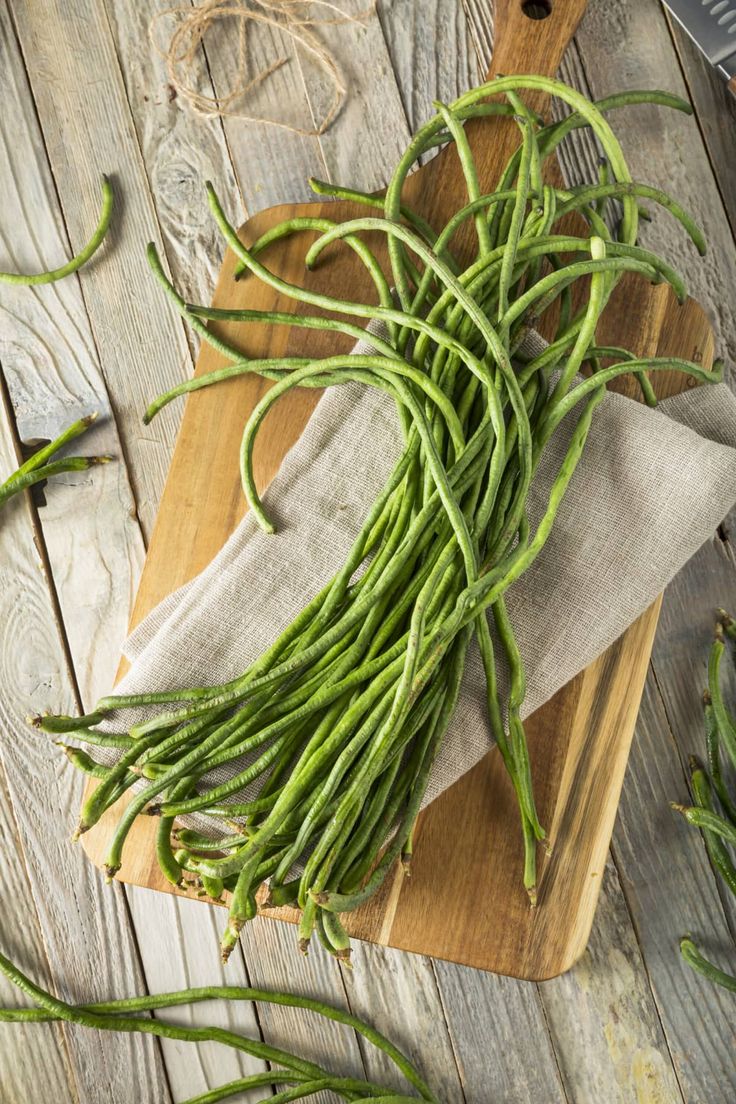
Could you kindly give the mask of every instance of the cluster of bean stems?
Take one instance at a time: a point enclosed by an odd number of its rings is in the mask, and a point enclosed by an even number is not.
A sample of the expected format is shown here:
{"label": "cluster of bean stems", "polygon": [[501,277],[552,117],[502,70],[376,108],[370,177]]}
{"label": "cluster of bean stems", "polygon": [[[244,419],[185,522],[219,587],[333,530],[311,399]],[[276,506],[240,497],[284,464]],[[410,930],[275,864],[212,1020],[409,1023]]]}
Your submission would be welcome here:
{"label": "cluster of bean stems", "polygon": [[[524,845],[524,884],[535,901],[537,844],[545,836],[536,811],[521,713],[525,692],[524,668],[503,597],[543,548],[608,382],[633,370],[649,403],[656,401],[646,372],[672,368],[702,380],[718,378],[690,362],[669,358],[640,360],[625,350],[596,344],[597,323],[620,276],[627,272],[671,284],[681,299],[686,293],[682,280],[664,261],[636,244],[640,199],[659,203],[678,219],[702,253],[703,237],[680,206],[658,190],[633,182],[604,111],[643,101],[689,111],[685,102],[664,93],[626,93],[595,105],[558,80],[514,75],[481,87],[438,111],[407,146],[382,199],[314,182],[316,191],[361,202],[376,211],[340,224],[324,218],[294,218],[269,231],[249,249],[243,245],[208,185],[211,210],[240,267],[302,304],[331,314],[212,310],[186,304],[166,278],[152,246],[150,263],[179,311],[229,361],[225,367],[174,388],[150,405],[147,420],[176,396],[249,372],[275,381],[248,420],[241,447],[241,477],[250,509],[265,531],[273,528],[256,489],[252,468],[253,441],[268,410],[291,387],[321,387],[353,381],[380,388],[395,400],[404,436],[404,450],[367,516],[344,565],[261,656],[228,684],[105,697],[86,718],[36,718],[40,728],[72,735],[78,744],[113,746],[121,753],[114,767],[103,767],[79,747],[69,752],[76,765],[100,778],[82,807],[78,831],[87,831],[125,791],[132,791],[110,843],[106,866],[110,878],[120,869],[126,837],[138,814],[159,813],[158,861],[166,877],[178,885],[190,874],[213,896],[231,891],[222,951],[226,960],[244,923],[256,913],[256,892],[266,883],[268,904],[301,908],[300,943],[305,951],[313,932],[337,958],[349,956],[349,940],[340,917],[370,899],[398,857],[410,858],[414,824],[459,694],[470,640],[478,643],[486,678],[490,737],[498,744],[518,799]],[[286,283],[259,260],[265,247],[305,230],[319,235],[305,252],[310,268],[338,240],[358,254],[376,288],[376,305],[342,300]],[[359,339],[365,319],[384,323],[370,354],[252,360],[207,328],[205,318],[324,329]],[[415,161],[431,148],[453,142],[466,176],[468,202],[438,234],[402,203],[402,186]],[[469,117],[513,115],[521,141],[493,192],[482,192],[463,124]],[[566,135],[580,125],[593,127],[606,160],[598,182],[568,190],[544,183],[543,164]],[[575,423],[541,518],[531,532],[526,498],[543,449],[568,415]],[[557,95],[572,111],[563,121],[547,127],[522,101],[524,89]],[[452,252],[454,232],[468,219],[474,227],[478,255],[463,271]],[[551,311],[557,330],[545,351],[525,354],[530,330]],[[205,813],[222,827],[216,838],[190,830],[173,831],[176,818]],[[147,715],[114,736],[99,728],[101,721],[146,707]],[[387,276],[367,241],[384,235],[391,267]],[[611,200],[621,201],[622,217],[614,234],[603,217]],[[507,701],[500,700],[496,650],[510,674]],[[234,772],[227,782],[211,784],[208,774],[219,766]],[[568,231],[568,215],[578,215],[577,232]],[[584,288],[581,306],[572,293]]]}
{"label": "cluster of bean stems", "polygon": [[[370,1101],[374,1104],[415,1104],[418,1099],[438,1104],[437,1099],[407,1057],[376,1029],[349,1013],[316,999],[279,992],[232,986],[213,986],[84,1005],[72,1005],[53,996],[35,983],[4,955],[0,953],[0,972],[33,1001],[34,1008],[0,1009],[0,1023],[36,1023],[61,1021],[103,1031],[145,1034],[182,1041],[220,1043],[269,1064],[266,1071],[241,1078],[192,1097],[184,1104],[213,1104],[261,1088],[268,1090],[263,1104],[284,1104],[328,1091],[347,1101]],[[152,1012],[211,1000],[250,1001],[303,1009],[351,1028],[387,1057],[419,1095],[401,1093],[367,1080],[335,1075],[315,1063],[257,1039],[217,1027],[182,1027],[148,1016]],[[276,1092],[272,1091],[279,1086],[291,1086]]]}
{"label": "cluster of bean stems", "polygon": [[106,455],[81,457],[75,456],[65,456],[59,459],[52,459],[56,454],[73,440],[82,435],[97,418],[97,414],[93,413],[74,422],[55,439],[34,452],[31,457],[19,466],[0,487],[0,509],[12,497],[38,483],[63,473],[83,471],[97,465],[109,462],[112,458]]}
{"label": "cluster of bean stems", "polygon": [[[690,760],[691,788],[694,802],[692,806],[672,805],[688,822],[700,828],[713,869],[719,874],[728,890],[736,897],[736,867],[732,852],[736,845],[736,788],[729,789],[728,774],[734,779],[736,770],[736,719],[724,703],[721,685],[721,663],[726,645],[726,636],[736,641],[736,622],[725,610],[719,610],[719,618],[708,664],[708,687],[703,696],[707,768],[694,756]],[[680,942],[681,955],[689,965],[717,984],[736,992],[736,976],[719,968],[705,957],[689,935]]]}

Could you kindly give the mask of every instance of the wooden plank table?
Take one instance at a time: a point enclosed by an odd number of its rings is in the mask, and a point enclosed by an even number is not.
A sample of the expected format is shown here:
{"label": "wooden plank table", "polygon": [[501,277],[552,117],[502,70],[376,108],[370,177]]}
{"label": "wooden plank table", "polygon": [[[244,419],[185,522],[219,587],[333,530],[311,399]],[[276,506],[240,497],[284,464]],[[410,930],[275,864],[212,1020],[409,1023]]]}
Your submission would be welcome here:
{"label": "wooden plank table", "polygon": [[[92,444],[117,454],[119,463],[4,513],[0,537],[0,852],[1,946],[42,980],[77,1000],[221,981],[224,975],[211,953],[220,914],[193,902],[134,889],[107,889],[59,827],[73,822],[80,782],[60,764],[57,750],[26,730],[21,718],[34,708],[89,703],[110,684],[170,454],[178,409],[143,429],[138,416],[148,397],[190,374],[195,344],[166,306],[146,270],[141,247],[152,237],[161,245],[175,279],[194,298],[208,302],[221,254],[199,185],[212,177],[229,208],[247,214],[281,200],[305,200],[309,173],[377,188],[412,128],[428,116],[433,98],[451,98],[487,68],[492,38],[490,0],[383,0],[363,32],[333,26],[324,31],[346,71],[351,94],[341,118],[320,140],[235,121],[196,118],[170,93],[163,64],[148,40],[148,21],[164,0],[9,0],[0,9],[0,265],[31,269],[52,263],[83,242],[96,219],[99,174],[112,173],[119,202],[113,237],[114,263],[94,263],[77,277],[43,289],[0,289],[0,363],[4,387],[0,426],[0,471],[11,469],[19,442],[39,439],[81,406],[113,413]],[[507,1102],[732,1102],[736,1096],[732,999],[706,985],[679,964],[675,939],[688,928],[723,948],[736,927],[736,915],[716,891],[699,838],[671,817],[666,801],[686,795],[684,761],[700,743],[699,696],[714,605],[736,605],[733,543],[727,523],[674,580],[666,597],[589,952],[569,974],[541,985],[524,984],[376,946],[358,945],[352,975],[315,953],[306,961],[293,953],[293,931],[266,920],[249,926],[227,972],[230,980],[315,993],[364,1015],[407,1049],[447,1104]],[[736,200],[732,169],[736,113],[727,93],[654,0],[592,0],[561,76],[598,98],[622,87],[662,86],[692,97],[698,121],[645,108],[614,119],[635,175],[671,190],[703,224],[711,246],[708,259],[687,272],[691,293],[709,309],[723,354],[736,351]],[[219,1049],[70,1031],[13,1027],[0,1033],[0,1102],[45,1104],[178,1101],[258,1067]],[[389,1075],[346,1031],[320,1029],[302,1015],[245,1007],[233,1010],[210,1007],[180,1014],[182,1022],[236,1025],[378,1079]],[[256,109],[267,115],[286,103],[294,121],[308,124],[320,96],[304,60],[295,55],[260,91]],[[590,175],[597,154],[581,131],[563,159],[569,180]],[[677,263],[682,239],[663,217],[646,229],[646,241]],[[209,72],[218,87],[233,57],[232,39],[214,36],[207,43]],[[264,51],[290,54],[287,42],[262,43]]]}

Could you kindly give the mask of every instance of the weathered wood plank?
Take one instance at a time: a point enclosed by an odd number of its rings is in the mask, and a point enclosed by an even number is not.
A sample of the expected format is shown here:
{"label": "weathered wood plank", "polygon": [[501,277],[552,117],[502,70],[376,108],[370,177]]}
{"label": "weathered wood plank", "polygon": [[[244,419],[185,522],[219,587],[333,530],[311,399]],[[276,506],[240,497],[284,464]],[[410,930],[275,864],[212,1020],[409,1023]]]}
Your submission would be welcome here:
{"label": "weathered wood plank", "polygon": [[[677,956],[677,937],[703,919],[705,935],[728,931],[699,839],[685,839],[682,824],[671,825],[666,803],[679,776],[679,795],[684,797],[682,772],[672,758],[673,746],[660,731],[666,720],[660,699],[652,710],[653,683],[640,719],[640,741],[647,740],[647,755],[637,745],[625,787],[615,851],[667,1038],[687,1100],[727,1098],[732,1090],[732,1040],[720,1036],[717,1024],[724,1021],[723,998],[687,975]],[[732,304],[722,291],[733,281],[734,253],[728,221],[699,130],[691,119],[644,109],[618,114],[614,122],[635,175],[660,185],[682,200],[706,230],[711,250],[706,263],[686,266],[691,292],[705,304],[714,319],[721,349],[732,350],[736,334]],[[659,4],[593,6],[578,32],[577,43],[590,90],[598,97],[618,87],[644,83],[686,93]],[[716,577],[733,592],[732,575],[724,575],[715,547],[708,544],[671,585],[663,608],[673,610],[670,596],[685,588],[692,600],[676,602],[677,616],[666,612],[655,647],[653,666],[658,683],[669,665],[670,676],[663,685],[665,709],[673,722],[673,704],[690,694],[688,710],[680,708],[675,734],[695,730],[700,741],[699,691],[681,657],[704,639],[703,615],[694,617],[694,593],[707,608],[716,598],[703,595],[717,588],[705,582]],[[683,266],[674,228],[661,216],[643,230],[643,241]],[[627,66],[620,67],[609,49],[612,36],[620,44],[615,56],[627,56]],[[663,649],[671,651],[674,637],[679,662],[663,661]],[[665,786],[657,773],[656,755],[662,760],[659,771],[672,770]],[[688,1002],[697,996],[697,1017],[693,1015]],[[694,905],[690,919],[683,914]],[[724,1064],[731,1072],[723,1079]],[[676,892],[678,908],[671,907]]]}
{"label": "weathered wood plank", "polygon": [[[148,31],[151,20],[171,7],[165,0],[141,6],[133,0],[117,0],[106,5],[111,32],[165,250],[179,289],[188,301],[208,301],[224,254],[223,241],[208,210],[204,182],[212,179],[225,206],[235,213],[243,202],[232,168],[221,121],[195,114],[176,95],[169,84],[165,61],[151,42]],[[198,351],[199,337],[188,329],[187,334],[194,357]],[[158,38],[165,39],[166,21],[160,21]]]}
{"label": "weathered wood plank", "polygon": [[[661,623],[652,658],[654,675],[685,777],[688,773],[688,759],[692,754],[704,760],[705,752],[701,694],[707,683],[707,665],[717,608],[724,606],[736,607],[736,560],[732,543],[718,534],[704,544],[697,554],[678,575],[667,590]],[[723,692],[727,702],[736,703],[736,668],[730,656],[725,656],[721,666]],[[736,901],[720,879],[716,881],[732,932],[736,939]],[[687,788],[683,783],[669,800],[687,799]],[[724,947],[723,954],[728,958],[728,947]]]}
{"label": "weathered wood plank", "polygon": [[635,1099],[667,1104],[683,1101],[648,982],[644,964],[614,866],[607,863],[594,926],[585,955],[570,972],[538,986],[568,1099],[572,1102],[604,1101],[608,1104],[626,1104]]}
{"label": "weathered wood plank", "polygon": [[433,114],[433,100],[450,101],[478,81],[477,58],[473,50],[467,20],[459,0],[427,0],[420,6],[405,3],[400,0],[384,0],[377,9],[409,128],[414,131]]}
{"label": "weathered wood plank", "polygon": [[[325,24],[319,30],[320,38],[336,59],[348,89],[348,94],[338,119],[319,139],[320,152],[330,179],[371,191],[385,186],[389,173],[398,160],[409,139],[409,130],[390,56],[377,14],[373,13],[358,23]],[[297,48],[297,56],[312,117],[318,119],[325,116],[329,100],[329,88],[324,80],[319,80],[314,64],[302,48]],[[366,10],[365,0],[349,0],[341,8],[353,17]]]}
{"label": "weathered wood plank", "polygon": [[145,260],[145,242],[161,241],[140,152],[125,95],[104,7],[79,0],[43,0],[37,3],[11,6],[64,217],[73,243],[77,246],[86,239],[97,218],[100,174],[107,173],[113,178],[118,209],[109,243],[110,263],[81,271],[80,281],[104,375],[111,390],[125,380],[114,399],[114,407],[133,481],[138,513],[145,533],[149,535],[167,468],[178,415],[171,409],[144,430],[139,419],[151,396],[181,380],[190,363],[183,327],[166,306]]}
{"label": "weathered wood plank", "polygon": [[[274,204],[313,197],[306,181],[310,175],[324,176],[325,170],[318,139],[259,123],[225,117],[223,127],[245,208],[243,216]],[[255,73],[263,70],[279,57],[286,58],[288,62],[253,90],[241,108],[256,116],[276,118],[308,130],[313,127],[313,118],[306,95],[293,40],[275,28],[263,26],[250,37],[248,51],[249,72]],[[204,44],[207,65],[216,94],[222,96],[233,86],[238,68],[238,43],[228,20],[214,25]],[[233,211],[233,222],[238,218]],[[347,38],[345,48],[350,49]]]}
{"label": "weathered wood plank", "polygon": [[[295,928],[276,920],[259,917],[241,933],[242,952],[251,982],[253,986],[319,997],[332,1005],[349,1010],[341,968],[316,942],[306,958],[298,951]],[[353,1030],[311,1013],[276,1006],[260,1005],[258,1009],[259,1021],[266,1041],[293,1051],[345,1076],[365,1077],[367,1066]],[[322,1093],[314,1099],[321,1104],[330,1104],[330,1094]],[[216,914],[217,927],[222,924],[222,914]]]}
{"label": "weathered wood plank", "polygon": [[516,1104],[525,1104],[544,1100],[546,1104],[562,1104],[568,1099],[561,1085],[555,1057],[536,986],[437,960],[434,964],[455,1055],[467,1104],[485,1104],[489,1100],[512,1101]]}
{"label": "weathered wood plank", "polygon": [[702,135],[707,149],[711,164],[731,226],[732,231],[736,236],[736,175],[733,170],[733,158],[736,141],[736,99],[720,76],[674,19],[667,15],[667,20]]}
{"label": "weathered wood plank", "polygon": [[736,1068],[734,1064],[733,1003],[731,996],[695,974],[679,959],[678,940],[686,931],[694,932],[707,953],[717,958],[719,948],[726,946],[730,935],[701,838],[668,807],[669,800],[686,795],[684,779],[661,698],[653,681],[649,680],[644,696],[613,843],[613,852],[646,965],[664,1031],[685,1099],[693,1104],[728,1104],[736,1090]]}
{"label": "weathered wood plank", "polygon": [[484,73],[488,72],[493,50],[493,25],[494,5],[485,3],[481,0],[461,0],[464,13],[466,17],[472,45],[476,55],[477,63],[480,72]]}
{"label": "weathered wood plank", "polygon": [[[74,276],[60,283],[36,288],[0,286],[0,355],[20,439],[26,442],[53,437],[83,413],[99,410],[102,420],[77,445],[79,453],[112,453],[117,462],[67,479],[75,488],[73,520],[65,511],[66,498],[51,494],[37,496],[44,539],[82,699],[88,704],[110,688],[143,557],[143,545],[123,455],[78,280]],[[56,264],[71,253],[26,76],[7,8],[0,9],[1,72],[0,95],[5,108],[0,119],[0,190],[4,198],[0,248],[4,265],[31,272]],[[91,272],[116,264],[107,245],[94,261]]]}
{"label": "weathered wood plank", "polygon": [[[33,850],[29,861],[34,887],[52,883],[55,893],[37,893],[54,979],[73,978],[77,996],[109,994],[109,974],[119,979],[119,992],[144,989],[125,903],[101,892],[98,878],[92,887],[85,861],[65,843],[80,793],[49,740],[38,753],[38,741],[21,729],[17,750],[9,754],[10,787],[19,805],[20,838]],[[76,678],[87,702],[109,683],[142,557],[142,544],[123,462],[119,462],[88,476],[70,477],[40,495],[42,527],[61,611],[67,615],[66,633],[74,654]],[[2,360],[21,436],[26,441],[52,435],[82,412],[97,409],[109,415],[109,405],[97,364],[96,351],[76,278],[57,286],[35,289],[3,287],[0,305],[3,321]],[[11,267],[32,271],[55,263],[70,250],[15,38],[5,7],[2,12],[2,92],[13,130],[2,129],[5,210],[1,245]],[[148,1040],[141,1048],[122,1040],[101,1049],[93,1037],[74,1031],[68,1037],[76,1085],[71,1096],[87,1100],[103,1085],[115,1092],[132,1083],[124,1068],[136,1053],[140,1070],[133,1082],[148,1099],[169,1098],[157,1046]],[[41,634],[28,640],[22,675],[35,674],[32,708],[74,708],[51,603],[42,577],[34,568],[31,582],[20,572],[15,586],[27,586],[34,598]],[[84,450],[122,453],[113,422],[109,419],[84,440]],[[35,788],[49,795],[52,848],[49,855],[48,832],[27,815]],[[4,681],[8,696],[29,691],[15,670]],[[80,944],[100,955],[114,970],[97,973],[93,960],[79,953]],[[16,568],[24,553],[37,563],[30,532],[15,558],[3,563]],[[38,1090],[37,1073],[27,1062],[17,1067]],[[13,724],[17,730],[24,711],[13,701]],[[41,1091],[58,1093],[51,1075]],[[49,664],[58,669],[59,685],[48,677]],[[89,232],[88,228],[70,243],[78,248]],[[71,933],[69,923],[78,913],[79,928]],[[69,505],[79,512],[70,525]],[[32,750],[21,767],[20,762],[29,743]]]}
{"label": "weathered wood plank", "polygon": [[[249,980],[240,955],[234,955],[226,970],[221,965],[217,951],[222,913],[200,903],[149,891],[127,889],[127,895],[133,922],[138,932],[142,964],[151,992],[209,985],[249,985]],[[192,1044],[163,1039],[162,1050],[174,1101],[182,1101],[229,1081],[263,1070],[263,1063],[242,1053],[214,1044]],[[256,1039],[260,1037],[258,1018],[250,1002],[235,1003],[216,1001],[179,1009],[165,1016],[187,1026],[216,1026],[236,1031]],[[257,1101],[265,1095],[261,1089],[243,1097],[244,1101]]]}
{"label": "weathered wood plank", "polygon": [[[128,485],[123,453],[111,420],[84,440],[84,449],[114,452],[118,462],[94,473],[94,477],[75,477],[75,523],[72,527],[57,495],[48,494],[40,514],[70,648],[83,700],[88,704],[111,686],[142,560],[143,545]],[[39,290],[2,288],[2,302],[8,338],[4,345],[3,365],[8,374],[22,436],[27,440],[54,432],[82,410],[110,408],[97,363],[97,353],[76,279]],[[31,269],[44,266],[49,248],[56,257],[69,251],[57,226],[63,227],[25,75],[11,53],[0,75],[4,97],[14,123],[12,141],[6,133],[3,167],[9,178],[3,194],[20,207],[25,193],[34,195],[32,221],[22,209],[4,223],[4,249]],[[170,959],[158,956],[159,972],[152,988],[169,988]],[[183,1048],[195,1071],[214,1057],[208,1051],[199,1058],[194,1047]],[[170,1063],[173,1074],[186,1067],[185,1059]],[[197,1083],[190,1075],[178,1098],[189,1096],[186,1085]],[[97,263],[116,264],[116,258],[103,256]],[[38,371],[27,372],[31,356]]]}
{"label": "weathered wood plank", "polygon": [[[49,987],[52,982],[39,921],[28,887],[28,878],[14,810],[6,784],[4,769],[0,769],[0,893],[5,904],[1,949],[39,983]],[[40,1086],[43,1093],[52,1085],[59,1100],[77,1101],[77,1090],[67,1052],[65,1038],[60,1025],[3,1025],[0,1052],[0,1087],[9,1101],[26,1099],[31,1086]],[[24,998],[3,976],[0,980],[0,1003],[7,1008],[24,1006]],[[4,463],[9,441],[4,419],[0,432],[0,447]],[[18,514],[11,526],[16,532],[28,526],[28,516]]]}
{"label": "weathered wood plank", "polygon": [[[52,605],[35,544],[29,504],[22,496],[5,507],[0,532],[0,717],[3,735],[0,752],[17,829],[15,844],[24,860],[28,882],[22,895],[3,891],[4,940],[25,926],[29,907],[37,913],[53,986],[65,999],[103,999],[113,987],[118,997],[144,991],[136,948],[121,892],[107,891],[79,848],[74,849],[67,838],[81,793],[81,780],[65,762],[49,737],[40,735],[24,723],[25,716],[47,706],[65,712],[76,708],[65,656],[56,627]],[[80,1101],[125,1099],[132,1092],[137,1101],[166,1102],[169,1098],[164,1071],[154,1039],[126,1036],[106,1037],[104,1047],[92,1032],[68,1032],[70,1064]],[[31,1049],[20,1064],[28,1100],[36,1098],[38,1067]],[[4,478],[18,464],[3,422],[0,461]],[[60,477],[48,491],[72,510],[76,488]],[[35,974],[40,954],[31,950],[23,964]],[[25,950],[23,939],[7,950]],[[49,1101],[52,1082],[42,1088]]]}
{"label": "weathered wood plank", "polygon": [[[354,1012],[371,1023],[395,1043],[412,1061],[443,1104],[463,1104],[466,1098],[441,1000],[432,962],[430,958],[357,942],[353,954],[353,971],[343,971],[349,1003]],[[385,1056],[360,1040],[368,1077],[405,1093],[407,1083]]]}

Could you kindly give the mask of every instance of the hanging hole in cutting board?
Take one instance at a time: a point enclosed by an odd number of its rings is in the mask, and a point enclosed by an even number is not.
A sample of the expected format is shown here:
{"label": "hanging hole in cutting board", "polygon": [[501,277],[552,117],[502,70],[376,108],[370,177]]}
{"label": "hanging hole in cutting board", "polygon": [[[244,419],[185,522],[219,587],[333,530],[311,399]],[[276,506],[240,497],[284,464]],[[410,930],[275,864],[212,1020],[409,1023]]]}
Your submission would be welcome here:
{"label": "hanging hole in cutting board", "polygon": [[532,20],[542,20],[547,18],[552,12],[552,0],[523,0],[521,5],[523,14]]}

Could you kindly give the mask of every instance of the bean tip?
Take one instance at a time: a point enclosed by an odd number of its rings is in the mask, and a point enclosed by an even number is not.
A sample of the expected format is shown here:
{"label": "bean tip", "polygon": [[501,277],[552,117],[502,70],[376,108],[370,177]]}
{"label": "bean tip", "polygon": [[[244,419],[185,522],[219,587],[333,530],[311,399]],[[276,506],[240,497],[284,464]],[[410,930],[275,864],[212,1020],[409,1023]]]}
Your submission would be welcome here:
{"label": "bean tip", "polygon": [[723,608],[717,608],[718,621],[726,632],[730,632],[736,624],[733,617]]}
{"label": "bean tip", "polygon": [[309,953],[309,948],[310,942],[309,938],[301,937],[298,942],[299,952],[305,957],[307,957]]}
{"label": "bean tip", "polygon": [[529,899],[530,908],[536,908],[538,901],[537,887],[538,886],[535,885],[527,887],[527,892]]}
{"label": "bean tip", "polygon": [[223,965],[226,965],[239,938],[236,935],[234,941],[226,943],[224,939],[221,945],[221,960]]}

